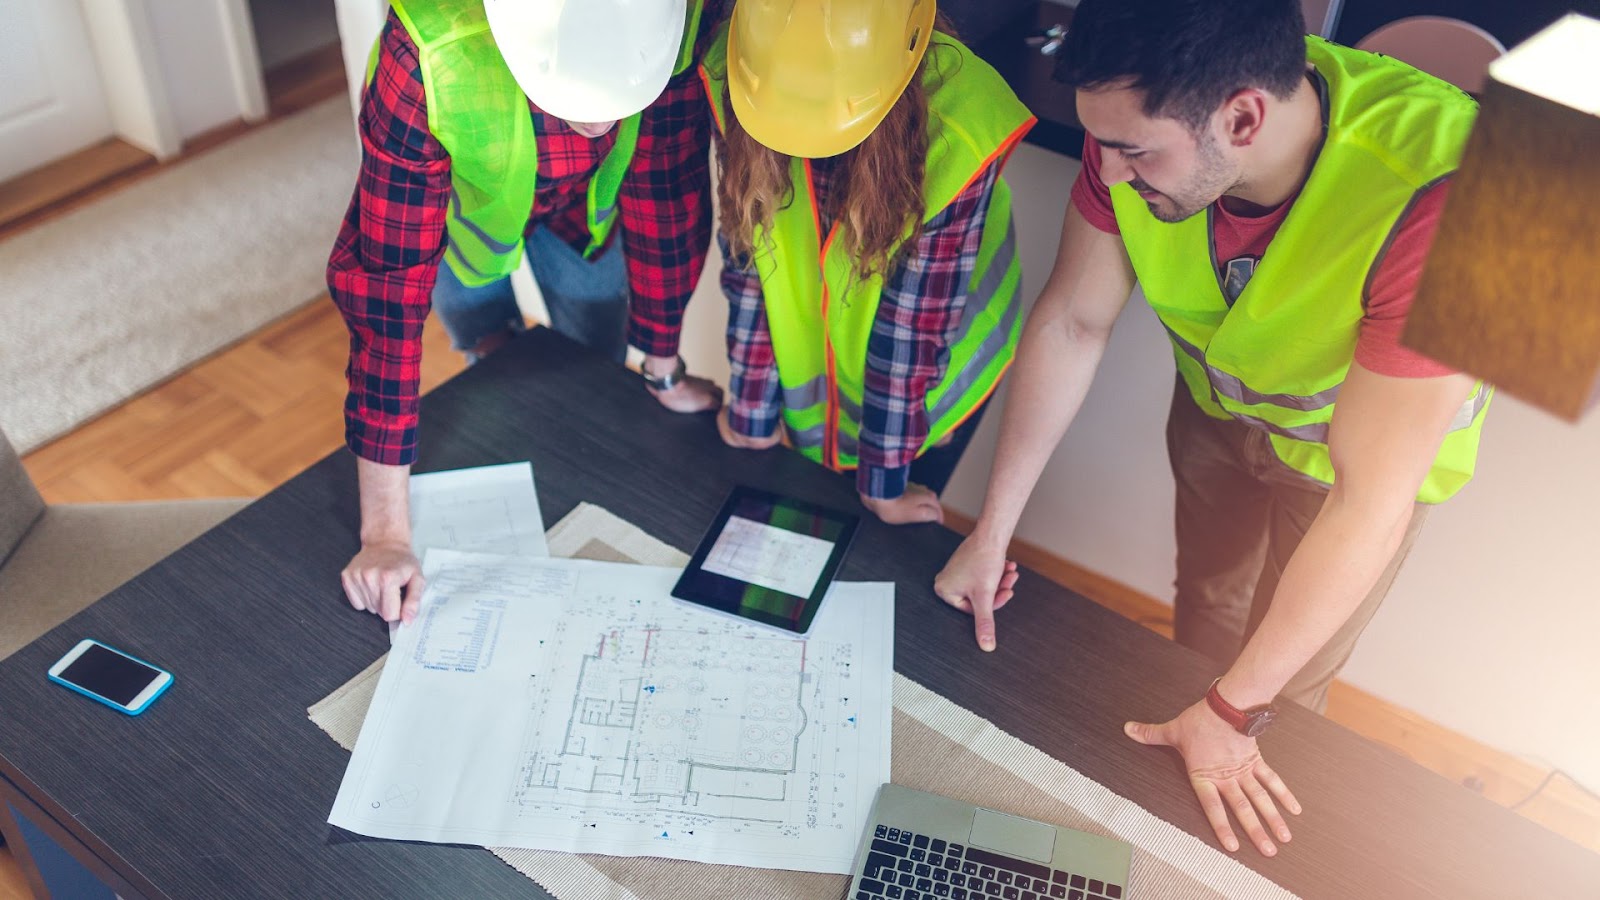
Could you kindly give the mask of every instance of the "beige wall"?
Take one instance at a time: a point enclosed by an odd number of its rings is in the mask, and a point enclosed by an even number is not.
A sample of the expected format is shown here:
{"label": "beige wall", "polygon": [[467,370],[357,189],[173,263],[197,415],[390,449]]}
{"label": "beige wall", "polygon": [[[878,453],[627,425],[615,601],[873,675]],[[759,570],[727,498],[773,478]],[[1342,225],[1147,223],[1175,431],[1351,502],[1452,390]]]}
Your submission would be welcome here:
{"label": "beige wall", "polygon": [[[1593,563],[1600,558],[1600,414],[1573,428],[1503,397],[1496,400],[1485,432],[1477,480],[1460,495],[1434,512],[1406,568],[1343,675],[1355,685],[1491,745],[1563,767],[1591,785],[1600,783],[1600,582]],[[1019,536],[1170,603],[1173,572],[1172,487],[1161,433],[1174,374],[1169,347],[1149,307],[1136,295],[1123,314],[1082,412],[1045,471],[1020,525]],[[1025,144],[1016,154],[1006,174],[1013,188],[1029,301],[1050,268],[1077,161]],[[727,311],[716,285],[717,260],[713,256],[690,311],[684,351],[693,368],[726,381],[722,336]],[[974,515],[982,502],[999,416],[989,416],[944,498],[951,507]]]}

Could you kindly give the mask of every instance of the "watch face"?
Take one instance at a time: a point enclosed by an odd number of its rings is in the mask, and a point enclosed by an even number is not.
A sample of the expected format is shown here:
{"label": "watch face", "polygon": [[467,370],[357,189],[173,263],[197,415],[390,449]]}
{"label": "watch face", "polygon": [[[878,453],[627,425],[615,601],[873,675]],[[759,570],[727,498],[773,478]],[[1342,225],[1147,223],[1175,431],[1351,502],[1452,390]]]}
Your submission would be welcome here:
{"label": "watch face", "polygon": [[1276,709],[1268,708],[1247,713],[1247,721],[1244,733],[1250,737],[1255,737],[1262,733],[1275,720],[1277,713]]}

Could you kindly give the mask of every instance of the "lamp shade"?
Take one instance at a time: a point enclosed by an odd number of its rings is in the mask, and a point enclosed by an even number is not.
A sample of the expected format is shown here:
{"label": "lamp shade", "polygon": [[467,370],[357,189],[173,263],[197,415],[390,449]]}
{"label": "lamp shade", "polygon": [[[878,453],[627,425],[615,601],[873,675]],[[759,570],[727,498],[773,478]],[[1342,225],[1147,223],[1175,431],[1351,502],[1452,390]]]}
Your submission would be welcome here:
{"label": "lamp shade", "polygon": [[1444,363],[1495,384],[1501,390],[1572,421],[1600,398],[1600,21],[1572,13],[1491,64],[1479,115],[1453,183],[1401,342]]}

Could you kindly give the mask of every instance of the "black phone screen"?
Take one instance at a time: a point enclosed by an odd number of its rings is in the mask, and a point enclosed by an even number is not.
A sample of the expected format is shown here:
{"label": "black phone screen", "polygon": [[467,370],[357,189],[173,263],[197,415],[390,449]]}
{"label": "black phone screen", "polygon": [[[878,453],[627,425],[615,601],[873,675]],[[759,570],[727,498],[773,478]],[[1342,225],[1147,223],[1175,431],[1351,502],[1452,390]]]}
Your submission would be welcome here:
{"label": "black phone screen", "polygon": [[92,644],[57,676],[87,691],[126,707],[153,681],[161,675],[161,671],[97,644]]}

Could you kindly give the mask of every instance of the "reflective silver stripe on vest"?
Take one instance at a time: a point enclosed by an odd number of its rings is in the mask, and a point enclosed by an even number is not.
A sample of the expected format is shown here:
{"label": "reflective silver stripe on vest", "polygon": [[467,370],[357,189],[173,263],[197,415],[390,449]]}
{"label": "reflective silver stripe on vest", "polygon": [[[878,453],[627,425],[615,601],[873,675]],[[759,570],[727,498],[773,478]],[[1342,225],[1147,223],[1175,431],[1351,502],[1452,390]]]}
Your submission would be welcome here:
{"label": "reflective silver stripe on vest", "polygon": [[[826,426],[824,424],[798,431],[788,432],[797,447],[802,448],[822,448]],[[859,457],[859,447],[857,439],[845,433],[841,432],[838,436],[838,452],[841,457]]]}
{"label": "reflective silver stripe on vest", "polygon": [[[785,409],[804,410],[827,402],[827,380],[825,376],[819,376],[795,388],[782,388]],[[860,405],[848,397],[842,395],[838,398],[840,405],[841,413],[858,422],[862,411]]]}
{"label": "reflective silver stripe on vest", "polygon": [[1297,440],[1314,443],[1326,444],[1330,425],[1326,422],[1312,423],[1300,426],[1283,426],[1257,418],[1229,410],[1224,410],[1244,425],[1273,434]]}
{"label": "reflective silver stripe on vest", "polygon": [[[452,215],[455,221],[465,228],[488,248],[492,252],[502,255],[510,254],[518,248],[516,243],[506,244],[496,240],[462,215],[460,199],[456,192],[452,190],[450,202]],[[471,265],[466,254],[462,252],[452,233],[452,229],[447,228],[447,239],[460,261],[480,277],[486,276]]]}
{"label": "reflective silver stripe on vest", "polygon": [[794,388],[782,387],[782,401],[785,408],[793,410],[803,410],[826,402],[827,385],[825,376],[819,376]]}
{"label": "reflective silver stripe on vest", "polygon": [[458,278],[462,273],[462,269],[468,274],[480,279],[488,279],[489,277],[475,267],[460,250],[459,244],[447,234],[447,243],[445,259],[446,264],[459,265],[457,272]]}
{"label": "reflective silver stripe on vest", "polygon": [[1446,432],[1453,432],[1467,429],[1471,427],[1490,399],[1491,389],[1481,382],[1476,387],[1474,393],[1465,401],[1452,420]]}
{"label": "reflective silver stripe on vest", "polygon": [[[957,373],[938,403],[929,413],[930,425],[953,409],[982,375],[987,366],[1006,347],[1023,305],[1014,299],[1008,306],[1002,319],[975,351],[968,365]],[[964,307],[962,322],[951,345],[959,343],[970,331],[976,321],[1000,290],[1016,258],[1016,234],[1012,220],[984,276],[969,295]],[[828,398],[827,378],[823,374],[793,388],[783,387],[783,403],[787,409],[801,410],[826,403]],[[791,438],[799,447],[822,446],[824,425],[790,432]],[[838,399],[842,416],[859,423],[863,408],[850,398],[841,395]],[[857,441],[841,431],[839,438],[841,455],[857,455]]]}
{"label": "reflective silver stripe on vest", "polygon": [[[1253,428],[1297,440],[1324,444],[1328,442],[1329,423],[1313,423],[1301,426],[1283,426],[1230,410],[1225,410],[1241,423]],[[1447,429],[1447,434],[1470,428],[1489,401],[1490,390],[1480,383],[1474,392],[1458,410]]]}
{"label": "reflective silver stripe on vest", "polygon": [[965,338],[979,317],[988,307],[989,303],[999,291],[1017,256],[1014,218],[1007,221],[1007,227],[1002,243],[993,256],[988,270],[970,293],[964,306],[962,322],[951,342],[952,347]]}
{"label": "reflective silver stripe on vest", "polygon": [[1203,368],[1213,388],[1219,394],[1244,405],[1268,404],[1284,408],[1305,411],[1314,411],[1333,404],[1342,385],[1337,385],[1312,395],[1274,394],[1263,394],[1252,389],[1236,376],[1211,366],[1206,361],[1204,352],[1181,337],[1162,322],[1175,346]]}
{"label": "reflective silver stripe on vest", "polygon": [[[983,374],[987,367],[1004,349],[1021,313],[1023,304],[1015,298],[1007,308],[1002,319],[978,347],[968,365],[958,373],[939,401],[930,412],[930,422],[938,420],[953,409]],[[1000,267],[996,258],[997,265],[991,267],[991,272]]]}

